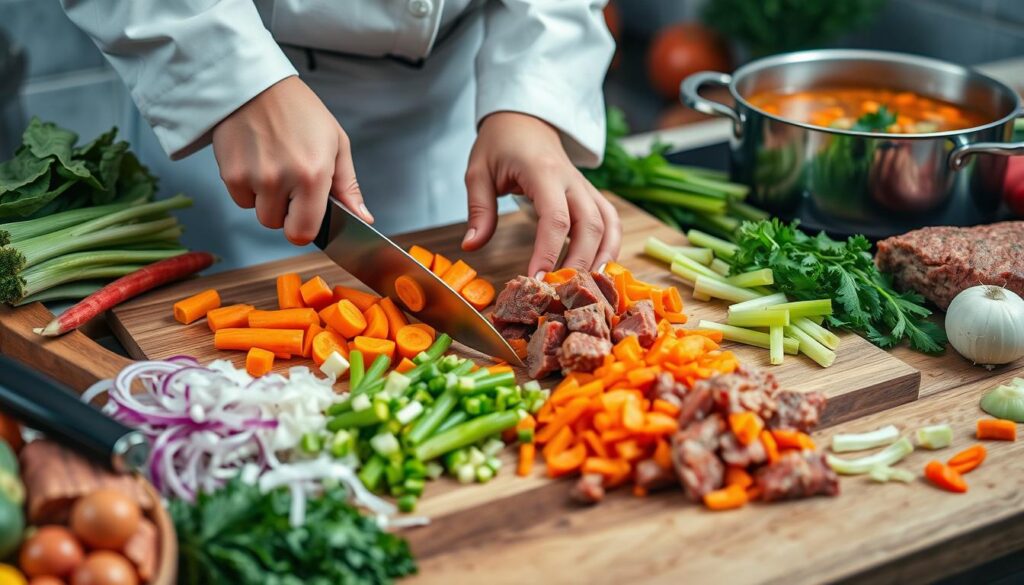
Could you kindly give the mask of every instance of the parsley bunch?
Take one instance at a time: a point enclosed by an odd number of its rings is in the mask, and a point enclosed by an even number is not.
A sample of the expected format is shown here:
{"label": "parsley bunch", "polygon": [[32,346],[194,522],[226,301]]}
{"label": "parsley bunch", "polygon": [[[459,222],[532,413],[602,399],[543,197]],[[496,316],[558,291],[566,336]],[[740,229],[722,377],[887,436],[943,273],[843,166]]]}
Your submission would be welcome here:
{"label": "parsley bunch", "polygon": [[745,222],[739,230],[735,242],[740,248],[731,261],[734,272],[744,272],[761,268],[772,268],[776,288],[799,301],[829,297],[834,301],[835,312],[826,320],[831,326],[859,331],[880,348],[890,348],[907,339],[913,349],[927,353],[937,353],[944,349],[946,338],[943,329],[927,319],[932,312],[923,306],[924,298],[913,292],[898,292],[894,290],[890,279],[878,270],[872,259],[870,242],[862,236],[849,237],[845,242],[833,240],[823,233],[811,237],[797,228],[797,223],[787,224],[774,219],[755,222]]}

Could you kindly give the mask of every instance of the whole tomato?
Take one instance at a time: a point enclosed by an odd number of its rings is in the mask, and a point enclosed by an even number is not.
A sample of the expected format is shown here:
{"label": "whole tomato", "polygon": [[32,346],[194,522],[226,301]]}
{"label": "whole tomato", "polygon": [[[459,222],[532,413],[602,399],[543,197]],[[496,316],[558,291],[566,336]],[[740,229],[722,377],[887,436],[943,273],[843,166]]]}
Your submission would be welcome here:
{"label": "whole tomato", "polygon": [[706,70],[726,72],[731,71],[731,61],[728,48],[724,40],[714,32],[698,24],[684,23],[669,26],[661,30],[656,36],[650,46],[647,57],[648,74],[654,89],[667,99],[677,99],[681,82],[688,76],[696,72]]}

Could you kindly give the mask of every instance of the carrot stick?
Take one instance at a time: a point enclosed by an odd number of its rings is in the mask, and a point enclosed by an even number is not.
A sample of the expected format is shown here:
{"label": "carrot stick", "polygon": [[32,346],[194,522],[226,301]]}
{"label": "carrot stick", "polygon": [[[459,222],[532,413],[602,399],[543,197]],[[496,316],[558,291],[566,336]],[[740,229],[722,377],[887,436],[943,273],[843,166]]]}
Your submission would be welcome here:
{"label": "carrot stick", "polygon": [[207,323],[212,332],[225,328],[233,328],[248,327],[248,314],[255,309],[252,305],[242,304],[237,304],[211,310],[207,314]]}
{"label": "carrot stick", "polygon": [[303,308],[304,305],[300,289],[302,285],[301,278],[297,273],[289,273],[278,276],[276,282],[278,303],[279,309]]}
{"label": "carrot stick", "polygon": [[536,445],[532,443],[524,443],[520,445],[519,452],[519,460],[516,472],[518,476],[523,477],[529,476],[531,474],[535,458],[536,450]]}
{"label": "carrot stick", "polygon": [[322,331],[316,335],[312,343],[312,356],[314,363],[318,366],[322,365],[330,356],[333,353],[337,352],[347,359],[348,353],[347,346],[344,338],[336,333],[329,331]]}
{"label": "carrot stick", "polygon": [[673,466],[671,448],[667,440],[662,438],[657,441],[655,450],[652,457],[657,464],[662,468],[666,470],[672,470]]}
{"label": "carrot stick", "polygon": [[987,455],[986,448],[982,445],[975,445],[956,454],[947,461],[947,464],[961,474],[965,474],[977,468],[985,459]]}
{"label": "carrot stick", "polygon": [[475,278],[461,289],[462,296],[477,310],[482,311],[492,303],[495,297],[495,290],[493,285],[485,279],[481,278]]}
{"label": "carrot stick", "polygon": [[748,502],[746,490],[738,485],[732,485],[724,488],[708,492],[703,499],[705,505],[708,509],[716,511],[734,509],[745,506]]}
{"label": "carrot stick", "polygon": [[961,474],[953,468],[938,461],[930,461],[925,468],[925,478],[938,487],[945,490],[957,493],[964,493],[968,491],[968,487]]}
{"label": "carrot stick", "polygon": [[419,328],[411,325],[407,325],[399,330],[395,336],[395,341],[399,355],[405,358],[411,359],[427,349],[432,344],[432,340],[426,332]]}
{"label": "carrot stick", "polygon": [[252,328],[287,329],[306,329],[311,325],[315,323],[319,324],[320,319],[316,311],[311,308],[295,308],[273,311],[255,310],[248,313],[248,325]]}
{"label": "carrot stick", "polygon": [[770,431],[766,430],[760,433],[760,440],[765,450],[769,464],[777,462],[780,456],[778,446],[773,435]]}
{"label": "carrot stick", "polygon": [[248,352],[246,358],[246,370],[249,375],[255,377],[260,377],[271,371],[275,357],[275,353],[256,347],[252,347]]}
{"label": "carrot stick", "polygon": [[[436,332],[434,328],[424,323],[413,323],[409,325],[421,329],[429,335],[432,341],[436,338]],[[390,333],[394,336],[395,331]]]}
{"label": "carrot stick", "polygon": [[367,362],[372,363],[378,356],[382,355],[386,356],[390,360],[394,360],[396,342],[386,339],[379,339],[363,336],[358,336],[353,339],[352,347],[362,353]]}
{"label": "carrot stick", "polygon": [[681,313],[683,309],[683,301],[678,289],[674,286],[671,286],[665,289],[665,294],[663,297],[667,312],[676,313]]}
{"label": "carrot stick", "polygon": [[361,311],[366,311],[372,306],[380,302],[381,298],[377,295],[352,288],[339,285],[334,287],[333,292],[333,299],[335,302],[347,299]]}
{"label": "carrot stick", "polygon": [[574,268],[562,268],[561,269],[549,272],[545,274],[543,280],[547,283],[553,285],[561,284],[570,280],[576,276],[577,272]]}
{"label": "carrot stick", "polygon": [[403,358],[395,368],[395,372],[396,371],[403,374],[415,368],[416,364],[408,358]]}
{"label": "carrot stick", "polygon": [[280,360],[290,360],[292,357],[292,355],[287,353],[275,352],[274,354],[275,358],[279,359]]}
{"label": "carrot stick", "polygon": [[426,268],[430,269],[435,255],[423,247],[417,245],[413,245],[408,252],[411,256]]}
{"label": "carrot stick", "polygon": [[443,277],[443,274],[452,266],[452,262],[444,256],[438,253],[434,255],[433,262],[430,269],[438,276]]}
{"label": "carrot stick", "polygon": [[218,292],[213,289],[208,289],[185,299],[180,300],[173,305],[173,310],[174,318],[179,322],[187,325],[200,318],[205,317],[208,312],[221,306],[221,300]]}
{"label": "carrot stick", "polygon": [[388,324],[387,318],[383,310],[378,304],[374,304],[369,309],[365,310],[363,314],[367,324],[366,329],[361,333],[365,336],[383,339],[387,339],[389,335]]}
{"label": "carrot stick", "polygon": [[333,292],[321,276],[316,276],[300,286],[300,294],[305,305],[313,308],[319,311],[325,307],[333,301]]}
{"label": "carrot stick", "polygon": [[1016,441],[1016,425],[1013,421],[998,419],[980,419],[977,423],[977,430],[976,435],[978,439]]}
{"label": "carrot stick", "polygon": [[678,417],[681,411],[680,407],[675,404],[662,399],[655,399],[652,404],[653,411],[663,413],[673,417]]}
{"label": "carrot stick", "polygon": [[575,436],[572,430],[567,426],[563,426],[553,438],[545,444],[542,450],[543,456],[547,459],[567,449],[573,443]]}
{"label": "carrot stick", "polygon": [[458,260],[442,274],[442,278],[453,290],[460,291],[473,280],[477,277],[477,272],[462,260]]}
{"label": "carrot stick", "polygon": [[586,447],[581,443],[577,443],[574,447],[565,450],[554,455],[546,460],[548,475],[553,478],[569,474],[579,469],[586,458]]}
{"label": "carrot stick", "polygon": [[[730,428],[737,439],[743,445],[749,445],[757,439],[764,428],[764,422],[756,413],[750,412],[729,413],[728,420]],[[775,442],[780,443],[777,436]]]}
{"label": "carrot stick", "polygon": [[230,328],[217,330],[214,335],[214,345],[217,350],[238,350],[247,351],[253,347],[257,347],[268,351],[295,354],[301,354],[304,330],[270,329]]}
{"label": "carrot stick", "polygon": [[550,423],[538,432],[536,438],[537,442],[541,443],[545,443],[551,440],[562,428],[571,424],[589,407],[589,399],[582,397],[572,400],[563,410],[556,412]]}
{"label": "carrot stick", "polygon": [[421,286],[413,279],[406,275],[401,275],[395,281],[395,292],[399,299],[408,310],[414,313],[422,310],[425,306],[425,294]]}
{"label": "carrot stick", "polygon": [[388,327],[390,335],[394,337],[400,329],[408,324],[407,320],[402,312],[389,297],[385,297],[380,300],[379,305],[384,311],[388,321]]}
{"label": "carrot stick", "polygon": [[367,321],[363,314],[351,301],[344,299],[326,307],[320,314],[321,318],[331,327],[346,338],[351,338],[362,333],[367,328]]}
{"label": "carrot stick", "polygon": [[321,332],[326,330],[318,322],[310,324],[305,333],[301,355],[306,358],[312,357],[312,345],[315,337]]}
{"label": "carrot stick", "polygon": [[783,429],[774,429],[770,431],[774,439],[777,446],[780,450],[788,449],[813,450],[815,447],[813,440],[805,433],[793,430]]}
{"label": "carrot stick", "polygon": [[35,333],[45,336],[58,336],[75,329],[120,303],[161,285],[178,280],[207,268],[215,262],[215,256],[205,252],[190,252],[185,254],[156,262],[118,279],[98,290],[73,306],[54,319],[44,327],[33,329]]}

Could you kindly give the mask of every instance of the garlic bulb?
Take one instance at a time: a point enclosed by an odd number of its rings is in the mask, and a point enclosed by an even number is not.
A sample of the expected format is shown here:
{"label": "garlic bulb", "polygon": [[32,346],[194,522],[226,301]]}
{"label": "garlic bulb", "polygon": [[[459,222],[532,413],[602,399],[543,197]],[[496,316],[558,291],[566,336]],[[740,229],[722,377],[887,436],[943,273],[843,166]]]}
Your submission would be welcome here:
{"label": "garlic bulb", "polygon": [[989,285],[981,285],[965,289],[954,298],[947,310],[945,326],[950,343],[961,355],[977,364],[989,366],[1008,363],[1024,357],[1024,302],[1019,295],[1001,287]]}

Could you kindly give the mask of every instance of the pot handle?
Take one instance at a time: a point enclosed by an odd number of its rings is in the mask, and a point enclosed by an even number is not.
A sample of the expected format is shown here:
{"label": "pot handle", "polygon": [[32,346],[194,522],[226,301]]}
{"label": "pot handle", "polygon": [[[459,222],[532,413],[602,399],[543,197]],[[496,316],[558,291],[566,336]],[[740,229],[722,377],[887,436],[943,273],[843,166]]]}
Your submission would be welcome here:
{"label": "pot handle", "polygon": [[[1019,155],[1024,156],[1024,142],[1009,143],[989,142],[980,142],[971,144],[961,144],[957,146],[951,151],[948,159],[950,168],[955,171],[959,171],[967,165],[969,157],[975,154],[990,154],[1002,156],[1012,156]],[[1024,118],[1024,110],[1018,113],[1018,117]]]}
{"label": "pot handle", "polygon": [[699,90],[703,85],[711,84],[728,88],[732,81],[731,75],[724,73],[712,71],[702,71],[690,75],[682,81],[680,92],[682,102],[689,107],[699,112],[713,116],[726,117],[732,120],[734,133],[738,138],[742,133],[743,117],[737,110],[723,103],[708,99],[699,95]]}

